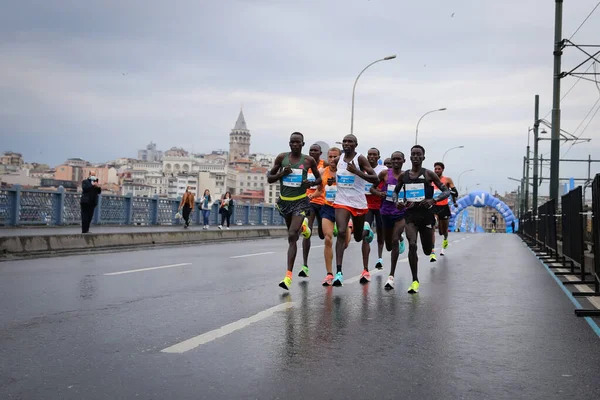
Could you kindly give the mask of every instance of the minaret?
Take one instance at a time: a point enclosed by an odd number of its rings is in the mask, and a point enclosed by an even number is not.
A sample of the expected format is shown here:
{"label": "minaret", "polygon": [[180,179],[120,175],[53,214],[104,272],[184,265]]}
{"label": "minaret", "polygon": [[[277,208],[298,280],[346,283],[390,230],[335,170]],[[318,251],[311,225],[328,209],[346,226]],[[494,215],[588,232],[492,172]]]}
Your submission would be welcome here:
{"label": "minaret", "polygon": [[233,162],[238,159],[244,158],[248,158],[250,153],[250,146],[251,136],[250,132],[247,128],[245,118],[241,109],[234,127],[231,132],[230,135],[229,162]]}

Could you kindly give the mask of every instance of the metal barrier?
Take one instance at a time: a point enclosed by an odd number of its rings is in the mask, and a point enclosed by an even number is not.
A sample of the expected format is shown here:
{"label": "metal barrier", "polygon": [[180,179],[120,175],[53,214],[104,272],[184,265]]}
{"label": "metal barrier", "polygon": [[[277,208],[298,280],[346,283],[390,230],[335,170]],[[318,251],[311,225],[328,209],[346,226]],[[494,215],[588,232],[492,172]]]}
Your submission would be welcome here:
{"label": "metal barrier", "polygon": [[[12,188],[0,189],[0,226],[47,225],[55,225],[60,226],[81,224],[80,193],[68,193],[61,187],[56,191],[32,190],[23,190],[18,184]],[[128,225],[181,225],[184,221],[174,218],[180,203],[179,199],[152,198],[144,197],[105,195],[99,195],[98,204],[94,212],[93,224]],[[240,204],[236,203],[231,218],[231,223],[241,225],[284,225],[283,219],[273,205],[260,205]],[[214,225],[220,222],[219,205],[216,201],[212,207],[210,215],[210,223]],[[203,224],[202,214],[198,207],[200,202],[196,203],[191,219],[197,224]]]}
{"label": "metal barrier", "polygon": [[537,220],[535,217],[531,217],[530,225],[529,227],[530,231],[535,231],[530,236],[531,241],[536,248],[540,253],[539,258],[548,260],[555,259],[558,255],[558,250],[556,228],[555,203],[553,199],[538,207],[537,214]]}
{"label": "metal barrier", "polygon": [[520,233],[524,236],[531,242],[535,242],[537,239],[536,224],[532,212],[526,212],[522,217],[519,222]]}
{"label": "metal barrier", "polygon": [[[597,256],[597,252],[600,247],[600,174],[597,174],[592,184],[592,237],[593,243],[594,265],[592,274],[594,279],[594,291],[590,293],[574,293],[575,296],[582,297],[600,296],[600,257]],[[577,316],[585,317],[592,316],[600,316],[600,310],[596,309],[587,309],[576,309],[575,312]]]}
{"label": "metal barrier", "polygon": [[[564,285],[593,285],[594,290],[590,291],[589,287],[576,286],[577,292],[572,292],[573,296],[581,298],[600,296],[600,257],[596,256],[597,251],[600,247],[600,173],[595,178],[592,185],[592,224],[594,273],[586,271],[585,245],[587,228],[586,223],[586,215],[583,211],[583,192],[582,187],[578,187],[561,197],[561,211],[557,213],[554,199],[549,201],[538,208],[537,221],[529,211],[522,216],[521,223],[522,228],[521,237],[536,253],[537,257],[545,263],[556,276],[565,276],[566,280],[560,279]],[[575,309],[576,316],[600,316],[600,309]],[[562,247],[558,247],[557,226],[559,222],[562,235]],[[593,274],[594,281],[586,279]],[[576,275],[579,279],[572,277]]]}
{"label": "metal barrier", "polygon": [[570,272],[556,273],[559,274],[576,274],[575,268],[579,269],[581,280],[565,282],[565,284],[575,284],[586,283],[585,280],[584,236],[584,230],[582,210],[583,210],[582,197],[582,188],[578,187],[561,197],[562,210],[562,254],[563,264],[570,263],[571,268]]}

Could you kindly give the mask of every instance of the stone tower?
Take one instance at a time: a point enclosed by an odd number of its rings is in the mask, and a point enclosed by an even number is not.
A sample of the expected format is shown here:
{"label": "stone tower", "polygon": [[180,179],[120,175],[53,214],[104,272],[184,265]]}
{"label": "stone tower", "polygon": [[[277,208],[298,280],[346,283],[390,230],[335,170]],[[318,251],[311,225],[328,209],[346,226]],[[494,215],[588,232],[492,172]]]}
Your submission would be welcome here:
{"label": "stone tower", "polygon": [[242,111],[241,109],[235,125],[230,134],[229,161],[230,163],[238,159],[248,158],[250,153],[250,148],[251,136],[250,132],[247,128],[246,122]]}

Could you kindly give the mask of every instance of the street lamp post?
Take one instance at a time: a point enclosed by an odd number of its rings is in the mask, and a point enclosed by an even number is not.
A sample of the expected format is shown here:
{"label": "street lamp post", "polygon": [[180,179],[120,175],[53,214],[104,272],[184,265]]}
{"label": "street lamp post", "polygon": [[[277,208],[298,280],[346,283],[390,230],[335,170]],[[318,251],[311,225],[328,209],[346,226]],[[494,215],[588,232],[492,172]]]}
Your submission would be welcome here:
{"label": "street lamp post", "polygon": [[462,175],[468,172],[474,171],[476,169],[468,169],[470,170],[466,170],[460,173],[458,179],[457,184],[458,182],[459,191],[460,189],[460,180]]}
{"label": "street lamp post", "polygon": [[445,152],[442,158],[442,162],[443,164],[446,154],[452,150],[457,149],[461,149],[465,147],[462,144],[461,146],[457,146],[449,149]]}
{"label": "street lamp post", "polygon": [[418,121],[416,128],[415,143],[415,145],[418,144],[418,128],[421,121],[426,115],[436,112],[440,111],[444,111],[448,109],[444,107],[444,108],[437,109],[429,111],[422,115]]}
{"label": "street lamp post", "polygon": [[480,186],[480,183],[476,183],[476,184],[468,186],[467,187],[465,191],[466,192],[470,191],[469,190],[469,188],[474,187]]}
{"label": "street lamp post", "polygon": [[366,66],[358,75],[354,83],[352,95],[352,100],[351,121],[351,130],[350,132],[352,135],[353,131],[354,110],[355,96],[355,89],[358,81],[363,72],[371,66],[375,64],[376,63],[383,61],[391,60],[396,58],[396,55],[391,55],[375,61]]}

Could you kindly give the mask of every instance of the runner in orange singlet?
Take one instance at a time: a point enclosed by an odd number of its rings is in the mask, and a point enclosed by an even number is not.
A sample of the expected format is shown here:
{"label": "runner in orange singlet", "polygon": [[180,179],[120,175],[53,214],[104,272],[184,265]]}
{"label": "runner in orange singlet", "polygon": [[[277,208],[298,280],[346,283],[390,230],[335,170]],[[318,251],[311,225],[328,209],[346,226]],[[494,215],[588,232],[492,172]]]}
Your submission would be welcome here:
{"label": "runner in orange singlet", "polygon": [[[434,214],[437,217],[439,234],[444,237],[441,250],[440,251],[440,256],[444,256],[444,251],[448,246],[448,234],[449,220],[451,216],[451,212],[448,203],[448,198],[447,198],[436,203],[433,209]],[[441,182],[445,184],[450,190],[454,205],[457,206],[456,202],[458,193],[451,178],[442,175],[445,169],[445,165],[441,162],[436,162],[434,165],[434,171],[439,178]],[[436,262],[435,249],[435,231],[432,229],[433,239],[433,249],[430,258],[430,262]],[[442,192],[433,183],[434,189],[434,197],[436,197]]]}
{"label": "runner in orange singlet", "polygon": [[[322,228],[321,208],[325,201],[325,194],[320,185],[316,187],[311,187],[307,189],[306,193],[310,203],[310,209],[307,216],[308,222],[308,226],[312,231],[315,219],[317,220],[319,237],[324,240]],[[303,277],[309,277],[308,259],[311,246],[311,236],[303,239],[302,247],[303,251],[303,264],[299,272],[298,276]],[[309,150],[309,155],[318,162],[318,169],[320,170],[329,165],[321,159],[322,151],[320,144],[313,144]],[[307,181],[315,181],[313,170],[308,170]]]}

